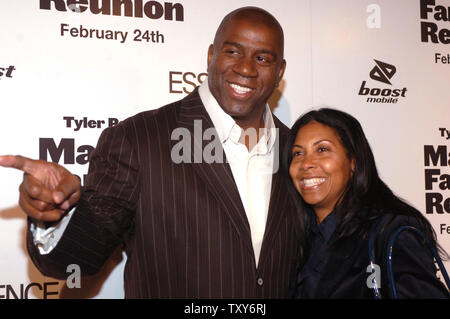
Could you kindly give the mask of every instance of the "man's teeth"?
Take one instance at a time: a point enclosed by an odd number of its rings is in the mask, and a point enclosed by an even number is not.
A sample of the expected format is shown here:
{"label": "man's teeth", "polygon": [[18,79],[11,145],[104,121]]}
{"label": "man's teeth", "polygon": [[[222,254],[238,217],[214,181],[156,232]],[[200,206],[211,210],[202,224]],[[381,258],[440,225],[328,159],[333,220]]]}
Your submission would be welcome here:
{"label": "man's teeth", "polygon": [[252,89],[245,87],[240,86],[236,84],[230,84],[230,85],[236,92],[240,94],[244,94],[250,92]]}
{"label": "man's teeth", "polygon": [[303,180],[303,184],[308,187],[310,187],[318,185],[322,183],[327,179],[324,178],[313,178],[309,179],[305,179]]}

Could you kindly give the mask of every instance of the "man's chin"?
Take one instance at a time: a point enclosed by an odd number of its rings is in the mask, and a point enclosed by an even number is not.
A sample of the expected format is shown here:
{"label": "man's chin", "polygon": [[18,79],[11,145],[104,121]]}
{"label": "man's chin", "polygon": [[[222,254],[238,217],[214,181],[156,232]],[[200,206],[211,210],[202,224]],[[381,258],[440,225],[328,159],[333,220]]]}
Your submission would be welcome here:
{"label": "man's chin", "polygon": [[240,120],[243,120],[247,118],[251,115],[251,112],[247,109],[232,109],[230,110],[225,110],[225,112],[229,115],[237,122]]}
{"label": "man's chin", "polygon": [[231,115],[232,116],[250,116],[258,107],[254,101],[253,100],[249,100],[247,101],[233,101],[226,103],[225,102],[225,106],[222,106],[222,107],[226,113]]}

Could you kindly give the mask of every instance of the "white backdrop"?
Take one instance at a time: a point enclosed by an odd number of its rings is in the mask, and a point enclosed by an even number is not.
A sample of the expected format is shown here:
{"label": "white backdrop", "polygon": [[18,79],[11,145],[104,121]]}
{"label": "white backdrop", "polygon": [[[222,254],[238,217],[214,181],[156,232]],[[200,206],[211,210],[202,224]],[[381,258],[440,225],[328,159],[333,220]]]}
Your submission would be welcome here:
{"label": "white backdrop", "polygon": [[[88,4],[94,5],[100,1],[77,1],[1,0],[0,8],[0,154],[20,154],[30,157],[57,161],[79,175],[87,173],[86,157],[96,142],[101,131],[111,121],[122,120],[140,111],[156,108],[181,98],[203,79],[206,68],[207,49],[223,16],[235,8],[247,5],[261,6],[278,18],[285,30],[287,68],[284,79],[270,102],[275,114],[290,127],[298,116],[312,107],[329,106],[345,110],[359,119],[372,146],[381,176],[394,191],[426,214],[437,232],[439,242],[450,253],[450,178],[449,174],[450,84],[450,0],[371,0],[289,0],[279,1],[259,0],[214,2],[203,0],[181,0],[169,11],[170,2],[128,1],[133,17],[125,16],[126,10],[121,10],[119,15],[93,13]],[[28,258],[25,246],[26,219],[17,204],[18,190],[22,175],[19,171],[0,169],[0,298],[117,298],[123,298],[123,269],[126,257],[118,250],[99,275],[82,281],[82,289],[68,289],[64,282],[41,276]],[[117,39],[103,39],[83,37],[89,29],[104,30],[105,37],[117,35]],[[147,8],[142,17],[135,17],[139,3],[145,3]],[[427,173],[431,182],[430,190],[425,188]],[[426,196],[432,204],[426,205]]]}

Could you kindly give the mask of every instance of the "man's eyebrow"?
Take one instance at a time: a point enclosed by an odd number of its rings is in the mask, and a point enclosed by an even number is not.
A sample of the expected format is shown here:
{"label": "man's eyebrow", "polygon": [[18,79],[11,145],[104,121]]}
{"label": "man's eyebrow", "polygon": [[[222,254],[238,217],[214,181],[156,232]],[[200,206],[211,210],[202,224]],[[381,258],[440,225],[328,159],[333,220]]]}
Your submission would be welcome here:
{"label": "man's eyebrow", "polygon": [[226,41],[223,43],[223,47],[227,45],[235,46],[236,47],[240,48],[243,46],[240,43],[228,41]]}
{"label": "man's eyebrow", "polygon": [[263,49],[258,50],[258,53],[261,54],[269,54],[275,57],[277,56],[275,52],[269,50]]}
{"label": "man's eyebrow", "polygon": [[[238,48],[242,48],[243,46],[242,44],[235,42],[229,41],[225,41],[224,40],[222,48],[223,47],[227,46],[225,45],[230,45]],[[257,54],[269,54],[275,57],[277,56],[276,53],[270,50],[264,49],[260,49],[256,51],[259,53]]]}

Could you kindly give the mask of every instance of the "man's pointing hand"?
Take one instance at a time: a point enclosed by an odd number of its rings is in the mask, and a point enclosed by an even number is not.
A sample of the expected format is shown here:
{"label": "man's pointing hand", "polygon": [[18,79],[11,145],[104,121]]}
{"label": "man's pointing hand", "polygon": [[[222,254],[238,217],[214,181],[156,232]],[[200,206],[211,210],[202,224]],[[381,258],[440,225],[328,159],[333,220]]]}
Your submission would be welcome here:
{"label": "man's pointing hand", "polygon": [[24,157],[7,155],[5,156],[0,156],[0,166],[14,168],[24,172],[24,177],[19,189],[20,190],[19,205],[29,216],[37,220],[46,221],[58,221],[62,216],[64,211],[79,201],[81,194],[81,188],[80,179],[58,164],[39,160],[34,160]]}

